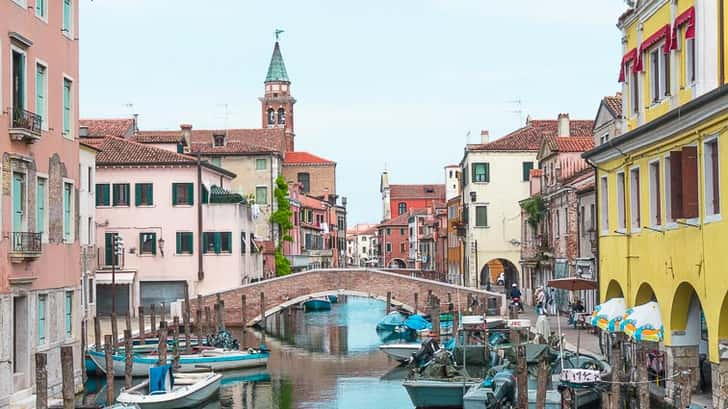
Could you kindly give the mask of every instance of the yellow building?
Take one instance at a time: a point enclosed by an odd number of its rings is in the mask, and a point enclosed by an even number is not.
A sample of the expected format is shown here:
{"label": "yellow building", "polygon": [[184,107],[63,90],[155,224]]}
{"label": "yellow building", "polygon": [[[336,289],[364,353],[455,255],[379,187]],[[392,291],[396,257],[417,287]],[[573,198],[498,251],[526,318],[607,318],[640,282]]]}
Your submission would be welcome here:
{"label": "yellow building", "polygon": [[[586,153],[584,157],[597,167],[599,230],[599,263],[601,300],[623,296],[629,307],[652,300],[659,304],[662,317],[668,375],[678,369],[690,369],[694,387],[701,381],[700,354],[711,362],[713,407],[728,408],[728,238],[728,220],[722,220],[721,209],[728,209],[728,199],[721,199],[722,192],[728,192],[728,72],[726,66],[728,0],[655,0],[639,1],[619,18],[624,53],[620,70],[626,133]],[[672,385],[668,381],[667,394],[672,395]]]}

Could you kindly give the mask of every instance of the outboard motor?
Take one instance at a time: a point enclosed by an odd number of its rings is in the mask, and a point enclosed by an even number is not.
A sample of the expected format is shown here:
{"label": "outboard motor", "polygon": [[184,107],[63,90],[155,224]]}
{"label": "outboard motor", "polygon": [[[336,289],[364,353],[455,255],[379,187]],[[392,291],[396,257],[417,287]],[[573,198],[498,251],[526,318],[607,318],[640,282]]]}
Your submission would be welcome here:
{"label": "outboard motor", "polygon": [[417,368],[421,367],[431,360],[435,354],[440,348],[438,341],[430,337],[429,337],[423,341],[418,351],[414,353],[410,359],[409,364],[414,363]]}

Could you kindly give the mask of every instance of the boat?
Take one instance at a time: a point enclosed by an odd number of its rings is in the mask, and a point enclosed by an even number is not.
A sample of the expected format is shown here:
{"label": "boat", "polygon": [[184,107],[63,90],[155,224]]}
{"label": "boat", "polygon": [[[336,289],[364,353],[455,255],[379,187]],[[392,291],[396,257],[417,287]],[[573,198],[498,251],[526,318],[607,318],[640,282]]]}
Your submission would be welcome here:
{"label": "boat", "polygon": [[327,297],[329,301],[333,304],[339,303],[338,302],[338,296],[336,295],[328,295]]}
{"label": "boat", "polygon": [[327,311],[331,309],[331,302],[328,297],[322,297],[320,298],[313,298],[306,301],[303,304],[305,311]]}
{"label": "boat", "polygon": [[[268,351],[251,349],[246,351],[215,349],[206,349],[196,353],[180,355],[179,360],[179,367],[176,371],[185,373],[206,371],[208,367],[215,371],[219,371],[266,366],[269,355]],[[146,376],[150,368],[156,366],[159,361],[158,355],[133,355],[133,363],[132,376]],[[125,371],[125,356],[121,353],[112,355],[114,376],[123,378]],[[88,354],[102,372],[106,373],[105,353],[89,350]],[[172,362],[173,356],[169,355],[167,361]]]}
{"label": "boat", "polygon": [[[495,390],[488,386],[481,383],[470,388],[463,398],[463,409],[477,409],[502,407],[502,403],[515,401],[515,386],[498,385]],[[544,405],[544,409],[561,409],[561,396],[559,391],[554,389],[550,389],[546,391],[546,396]],[[534,409],[538,406],[536,404],[537,398],[537,391],[529,388],[528,395],[528,409]]]}
{"label": "boat", "polygon": [[[141,354],[152,353],[156,351],[159,343],[158,338],[146,338],[142,344],[140,339],[136,338],[133,341],[133,354]],[[98,374],[102,372],[91,358],[87,352],[85,355],[85,368],[87,373],[92,374]],[[190,340],[190,346],[193,348],[200,346],[196,338]],[[180,349],[184,350],[186,347],[186,341],[179,340]],[[169,339],[167,343],[170,348],[174,345],[174,339]],[[118,350],[122,355],[125,349],[124,346],[120,346]],[[206,339],[204,339],[201,345],[208,345]],[[93,350],[93,347],[88,348]]]}
{"label": "boat", "polygon": [[172,374],[170,365],[151,368],[148,379],[129,389],[122,389],[117,399],[118,403],[138,405],[142,409],[168,409],[196,407],[211,398],[220,388],[222,375],[212,372],[193,374]]}
{"label": "boat", "polygon": [[417,408],[441,409],[450,408],[463,408],[463,398],[466,393],[472,386],[477,385],[480,381],[474,378],[463,378],[457,377],[450,379],[408,379],[404,380],[403,384],[413,404]]}
{"label": "boat", "polygon": [[379,321],[376,327],[377,331],[386,331],[393,332],[404,325],[404,323],[407,317],[399,311],[393,311],[388,314],[383,318]]}
{"label": "boat", "polygon": [[384,344],[379,346],[379,349],[390,357],[398,361],[403,362],[407,360],[415,353],[420,349],[421,343],[393,343],[391,344]]}

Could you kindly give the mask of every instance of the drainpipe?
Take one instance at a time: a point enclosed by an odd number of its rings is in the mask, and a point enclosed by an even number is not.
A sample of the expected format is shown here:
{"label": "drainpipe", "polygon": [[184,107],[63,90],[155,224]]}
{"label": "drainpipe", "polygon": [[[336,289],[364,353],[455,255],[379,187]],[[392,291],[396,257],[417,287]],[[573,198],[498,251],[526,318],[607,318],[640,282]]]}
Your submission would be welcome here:
{"label": "drainpipe", "polygon": [[202,215],[202,177],[201,156],[199,152],[197,154],[197,184],[198,188],[197,201],[198,202],[197,209],[197,230],[199,247],[198,250],[198,281],[202,281],[204,279],[203,258],[203,247],[202,232],[203,228]]}
{"label": "drainpipe", "polygon": [[[601,287],[601,272],[599,264],[599,251],[600,243],[599,236],[600,226],[599,215],[601,212],[601,202],[599,199],[599,191],[600,193],[599,185],[598,167],[589,159],[584,159],[594,169],[595,203],[596,214],[595,221],[597,225],[594,226],[596,241],[595,251],[593,255],[594,259],[594,265],[596,270],[598,287]],[[600,288],[597,292],[596,302],[598,306],[601,302]]]}

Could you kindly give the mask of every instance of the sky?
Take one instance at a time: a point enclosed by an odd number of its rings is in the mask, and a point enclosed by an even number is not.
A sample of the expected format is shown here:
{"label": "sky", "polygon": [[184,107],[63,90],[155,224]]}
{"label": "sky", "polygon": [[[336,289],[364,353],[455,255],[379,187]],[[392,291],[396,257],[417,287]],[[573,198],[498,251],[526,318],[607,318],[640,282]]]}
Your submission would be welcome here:
{"label": "sky", "polygon": [[312,152],[337,162],[337,194],[348,197],[348,225],[381,221],[380,174],[387,167],[391,183],[444,183],[444,165],[461,162],[465,142],[478,143],[481,129],[488,129],[492,140],[524,125],[526,114],[535,119],[555,119],[558,113],[567,111],[572,119],[594,119],[601,98],[620,90],[617,78],[621,54],[620,33],[614,24],[626,6],[620,0],[373,0],[369,1],[305,0],[252,1],[248,0],[82,0],[80,4],[80,113],[82,118],[118,118],[139,114],[140,129],[179,129],[180,123],[190,123],[195,128],[260,128],[260,95],[273,47],[275,28],[283,29],[281,47],[295,99],[296,149]]}

